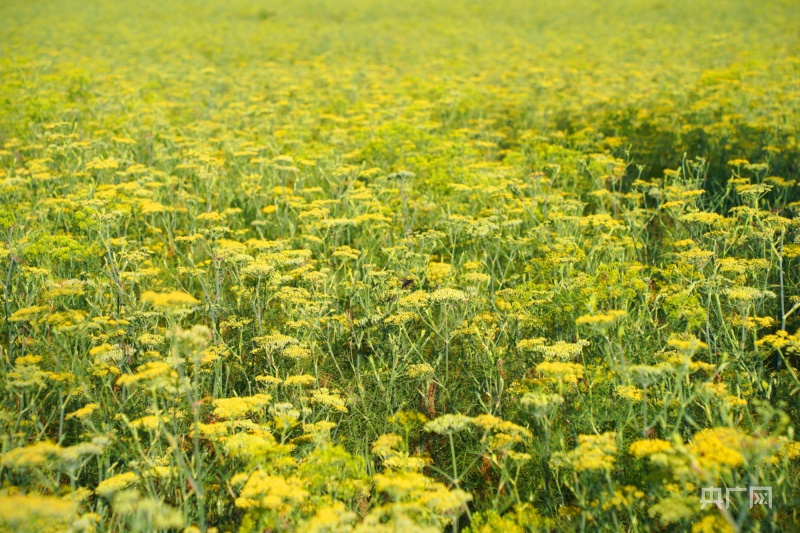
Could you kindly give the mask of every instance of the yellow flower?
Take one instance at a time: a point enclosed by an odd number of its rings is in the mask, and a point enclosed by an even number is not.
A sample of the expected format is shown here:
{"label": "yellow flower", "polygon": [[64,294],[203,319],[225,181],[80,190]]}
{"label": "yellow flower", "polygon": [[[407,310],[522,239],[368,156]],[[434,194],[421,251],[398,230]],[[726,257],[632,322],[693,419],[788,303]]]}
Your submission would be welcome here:
{"label": "yellow flower", "polygon": [[466,292],[455,289],[445,288],[443,289],[439,289],[430,294],[430,299],[432,302],[445,303],[464,303],[469,300],[469,296]]}
{"label": "yellow flower", "polygon": [[403,447],[404,443],[402,437],[396,434],[391,433],[381,435],[373,444],[371,449],[372,453],[381,457],[384,458],[398,454],[400,449]]}
{"label": "yellow flower", "polygon": [[395,326],[401,326],[413,320],[417,317],[416,313],[408,311],[409,312],[402,312],[386,317],[383,321],[385,324]]}
{"label": "yellow flower", "polygon": [[643,390],[638,388],[634,386],[617,386],[616,391],[617,395],[623,398],[633,401],[641,401],[643,398]]}
{"label": "yellow flower", "polygon": [[578,435],[578,446],[571,452],[555,454],[551,462],[555,468],[563,464],[578,472],[599,470],[604,471],[611,471],[615,464],[617,449],[615,432],[608,432],[598,435]]}
{"label": "yellow flower", "polygon": [[260,349],[269,354],[275,351],[284,350],[288,345],[298,343],[298,340],[293,337],[281,334],[277,332],[273,332],[272,334],[253,338],[252,341],[258,345]]}
{"label": "yellow flower", "polygon": [[580,355],[585,347],[590,345],[589,341],[581,339],[573,343],[562,341],[557,341],[547,345],[545,338],[539,338],[535,339],[528,339],[520,341],[517,346],[520,350],[529,350],[537,353],[541,353],[547,361],[556,360],[567,361]]}
{"label": "yellow flower", "polygon": [[463,280],[470,284],[479,285],[486,285],[490,283],[492,278],[489,274],[482,273],[478,272],[468,272],[462,276]]}
{"label": "yellow flower", "polygon": [[282,382],[286,386],[307,386],[311,385],[316,382],[316,377],[306,374],[302,375],[295,375],[289,376]]}
{"label": "yellow flower", "polygon": [[330,391],[326,388],[322,388],[311,391],[311,397],[310,399],[311,403],[320,405],[331,408],[335,411],[343,413],[347,413],[348,411],[344,400],[340,397],[336,391]]}
{"label": "yellow flower", "polygon": [[695,496],[689,496],[681,494],[671,494],[662,498],[648,509],[648,514],[652,517],[659,516],[661,521],[667,524],[673,523],[687,519],[694,515],[699,506],[699,499]]}
{"label": "yellow flower", "polygon": [[258,280],[269,277],[275,270],[274,266],[264,261],[254,261],[242,269],[242,274],[246,277]]}
{"label": "yellow flower", "polygon": [[19,469],[44,466],[49,462],[57,460],[62,449],[60,446],[48,441],[42,441],[26,446],[13,449],[3,454],[0,460],[0,464],[5,467],[13,469]]}
{"label": "yellow flower", "polygon": [[0,494],[0,526],[9,531],[43,531],[46,527],[61,530],[68,530],[66,522],[77,515],[74,503],[68,499],[52,496],[46,496],[33,493],[29,494]]}
{"label": "yellow flower", "polygon": [[666,452],[672,449],[672,445],[670,442],[659,439],[648,439],[644,440],[637,440],[630,445],[629,450],[631,454],[637,457],[643,457]]}
{"label": "yellow flower", "polygon": [[428,265],[428,278],[431,283],[436,284],[440,283],[448,278],[452,275],[453,268],[452,265],[445,263],[439,263],[433,262]]}
{"label": "yellow flower", "polygon": [[346,259],[350,259],[355,260],[359,258],[361,254],[361,252],[352,248],[348,246],[340,246],[332,253],[332,257],[336,257]]}
{"label": "yellow flower", "polygon": [[314,516],[303,525],[302,530],[311,533],[329,533],[348,530],[351,523],[357,519],[357,515],[353,511],[348,511],[343,503],[336,501],[317,510]]}
{"label": "yellow flower", "polygon": [[248,461],[257,461],[269,455],[283,455],[287,454],[292,450],[291,446],[278,444],[272,434],[268,432],[261,431],[257,434],[239,433],[223,439],[223,445],[226,452],[230,457],[242,459]]}
{"label": "yellow flower", "polygon": [[791,335],[786,330],[779,330],[773,334],[765,335],[763,338],[756,341],[756,345],[760,346],[765,344],[779,349],[790,346],[800,346],[800,338],[797,334]]}
{"label": "yellow flower", "polygon": [[213,401],[214,410],[213,415],[222,419],[227,419],[238,418],[243,416],[263,409],[272,399],[270,395],[261,393],[252,396],[244,397],[217,399]]}
{"label": "yellow flower", "polygon": [[427,306],[430,300],[429,294],[424,291],[416,291],[398,300],[398,304],[400,307],[421,308]]}
{"label": "yellow flower", "polygon": [[230,428],[230,423],[226,421],[225,422],[209,423],[210,424],[200,423],[198,425],[198,429],[201,435],[210,439],[217,439],[226,435]]}
{"label": "yellow flower", "polygon": [[18,357],[16,358],[15,363],[17,365],[36,365],[43,360],[43,356],[29,354],[24,356]]}
{"label": "yellow flower", "polygon": [[301,479],[294,477],[285,478],[277,475],[270,475],[262,471],[255,471],[248,479],[235,502],[236,507],[245,509],[256,508],[275,510],[281,512],[287,512],[303,503],[310,495],[308,491],[303,488],[304,483]]}
{"label": "yellow flower", "polygon": [[615,322],[627,316],[627,312],[623,310],[612,310],[607,313],[594,315],[584,315],[577,318],[575,322],[578,326],[583,325],[587,325],[594,328],[603,329],[611,326]]}
{"label": "yellow flower", "polygon": [[737,530],[720,515],[715,513],[704,516],[701,520],[692,525],[692,533],[733,533]]}
{"label": "yellow flower", "polygon": [[267,375],[261,375],[254,378],[259,382],[265,385],[271,386],[275,386],[283,383],[282,379],[273,376]]}
{"label": "yellow flower", "polygon": [[723,217],[717,213],[699,211],[685,214],[679,217],[679,220],[686,223],[690,223],[706,225],[713,225],[723,220]]}
{"label": "yellow flower", "polygon": [[112,158],[104,159],[95,158],[90,161],[86,163],[86,170],[114,170],[119,168],[120,164],[116,159]]}
{"label": "yellow flower", "polygon": [[48,310],[49,308],[46,306],[33,306],[20,309],[11,314],[8,318],[9,322],[16,322],[31,321],[35,316]]}
{"label": "yellow flower", "polygon": [[461,414],[445,414],[427,422],[425,426],[426,431],[433,432],[440,434],[452,434],[467,429],[473,418],[471,418]]}
{"label": "yellow flower", "polygon": [[562,395],[542,392],[524,392],[523,396],[520,399],[520,403],[533,411],[535,416],[544,416],[550,411],[556,408],[564,403],[564,399]]}
{"label": "yellow flower", "polygon": [[82,419],[86,418],[92,414],[96,410],[100,407],[97,403],[90,403],[79,409],[73,412],[66,415],[65,420],[68,420],[73,418]]}
{"label": "yellow flower", "polygon": [[309,349],[302,346],[297,345],[293,346],[289,346],[282,351],[282,355],[283,355],[292,359],[299,360],[306,359],[311,357],[311,353]]}
{"label": "yellow flower", "polygon": [[207,212],[197,215],[196,220],[201,222],[205,222],[218,223],[225,221],[225,215],[219,213],[215,211],[210,211],[212,212]]}
{"label": "yellow flower", "polygon": [[116,492],[129,487],[135,484],[139,481],[140,477],[136,474],[132,472],[125,472],[103,480],[95,489],[96,493],[107,498],[114,494]]}
{"label": "yellow flower", "polygon": [[776,294],[771,291],[758,289],[757,288],[741,286],[742,287],[736,287],[726,290],[729,299],[740,305],[746,305],[762,298],[768,297],[771,298],[775,298]]}
{"label": "yellow flower", "polygon": [[406,373],[411,379],[422,378],[426,378],[434,375],[434,368],[430,365],[426,363],[420,364],[411,364],[407,366]]}
{"label": "yellow flower", "polygon": [[124,386],[133,386],[138,385],[146,387],[151,387],[158,388],[167,383],[173,383],[178,379],[178,374],[168,363],[161,361],[156,361],[139,365],[135,374],[128,374],[120,376],[117,380],[117,385]]}
{"label": "yellow flower", "polygon": [[168,423],[171,419],[166,415],[149,415],[135,419],[130,422],[130,427],[137,429],[144,429],[150,431],[156,431],[160,425]]}
{"label": "yellow flower", "polygon": [[145,291],[141,297],[142,301],[152,304],[155,308],[169,309],[198,304],[199,301],[187,293],[182,291],[175,291],[164,293],[157,293],[153,291]]}
{"label": "yellow flower", "polygon": [[546,376],[551,376],[560,381],[575,384],[584,376],[584,369],[583,365],[576,363],[550,362],[543,362],[536,366],[536,371]]}
{"label": "yellow flower", "polygon": [[702,350],[707,349],[707,344],[693,336],[689,336],[688,338],[683,339],[675,337],[669,339],[667,343],[668,345],[689,356],[693,355],[696,352]]}
{"label": "yellow flower", "polygon": [[695,434],[692,441],[684,445],[677,440],[673,443],[656,439],[635,441],[630,447],[631,454],[637,457],[647,457],[654,463],[668,469],[674,478],[686,481],[700,478],[705,483],[712,483],[731,470],[760,460],[767,461],[773,460],[775,452],[779,449],[781,442],[775,439],[753,437],[735,428],[725,427],[703,429]]}

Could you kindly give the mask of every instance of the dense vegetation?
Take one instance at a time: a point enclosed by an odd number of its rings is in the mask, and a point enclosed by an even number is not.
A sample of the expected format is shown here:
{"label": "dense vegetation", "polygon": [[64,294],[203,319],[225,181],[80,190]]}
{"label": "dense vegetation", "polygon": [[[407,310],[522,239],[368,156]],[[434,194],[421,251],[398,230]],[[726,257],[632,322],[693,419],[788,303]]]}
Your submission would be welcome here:
{"label": "dense vegetation", "polygon": [[[800,446],[793,435],[799,414],[800,146],[800,4],[792,0],[534,0],[187,1],[9,0],[0,4],[0,316],[0,529],[23,531],[443,531],[790,531],[800,529]],[[772,505],[750,506],[747,492],[731,491],[729,507],[704,504],[702,488],[772,487]]]}

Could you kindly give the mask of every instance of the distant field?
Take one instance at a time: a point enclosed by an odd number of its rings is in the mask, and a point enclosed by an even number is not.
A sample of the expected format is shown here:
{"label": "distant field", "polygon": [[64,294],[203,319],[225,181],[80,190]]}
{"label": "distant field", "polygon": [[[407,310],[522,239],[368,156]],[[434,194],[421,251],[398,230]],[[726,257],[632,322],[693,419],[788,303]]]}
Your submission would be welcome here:
{"label": "distant field", "polygon": [[469,531],[473,533],[538,531],[719,532],[800,530],[800,445],[795,439],[800,393],[800,3],[794,1],[690,0],[311,1],[6,1],[0,5],[0,399],[0,531]]}

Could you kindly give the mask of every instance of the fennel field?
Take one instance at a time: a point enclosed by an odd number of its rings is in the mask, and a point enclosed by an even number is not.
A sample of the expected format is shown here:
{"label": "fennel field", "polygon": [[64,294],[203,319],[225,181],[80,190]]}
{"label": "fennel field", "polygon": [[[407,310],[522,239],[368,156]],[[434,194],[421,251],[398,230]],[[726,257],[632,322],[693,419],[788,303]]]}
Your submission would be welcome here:
{"label": "fennel field", "polygon": [[[0,483],[0,531],[389,532],[675,531],[693,533],[800,530],[800,396],[800,4],[793,0],[496,0],[358,0],[232,1],[5,0],[0,7]],[[771,501],[752,498],[768,488]]]}

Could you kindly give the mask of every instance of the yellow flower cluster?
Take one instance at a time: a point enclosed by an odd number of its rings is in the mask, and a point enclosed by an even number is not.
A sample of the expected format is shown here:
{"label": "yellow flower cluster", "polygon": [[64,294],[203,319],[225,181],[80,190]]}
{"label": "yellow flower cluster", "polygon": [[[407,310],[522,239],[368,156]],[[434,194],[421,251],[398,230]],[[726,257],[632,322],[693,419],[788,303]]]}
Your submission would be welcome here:
{"label": "yellow flower cluster", "polygon": [[561,382],[575,384],[584,376],[584,369],[583,365],[576,363],[550,362],[543,362],[536,366],[536,371],[546,376],[551,376]]}
{"label": "yellow flower cluster", "polygon": [[143,302],[149,303],[155,307],[162,309],[170,309],[194,305],[200,302],[187,293],[182,291],[174,291],[163,293],[157,293],[153,291],[145,291],[141,297]]}
{"label": "yellow flower cluster", "polygon": [[223,419],[230,419],[239,418],[248,414],[263,410],[268,403],[273,399],[269,394],[257,394],[252,396],[235,398],[216,399],[212,402],[214,407],[213,416]]}
{"label": "yellow flower cluster", "polygon": [[575,325],[587,325],[591,327],[603,329],[608,327],[619,320],[627,316],[627,312],[622,310],[612,310],[605,314],[585,315],[578,317],[575,321]]}
{"label": "yellow flower cluster", "polygon": [[551,461],[554,467],[567,466],[578,472],[599,471],[610,471],[614,468],[618,451],[616,439],[617,435],[613,432],[608,432],[598,435],[578,435],[578,446],[570,452],[555,455]]}

